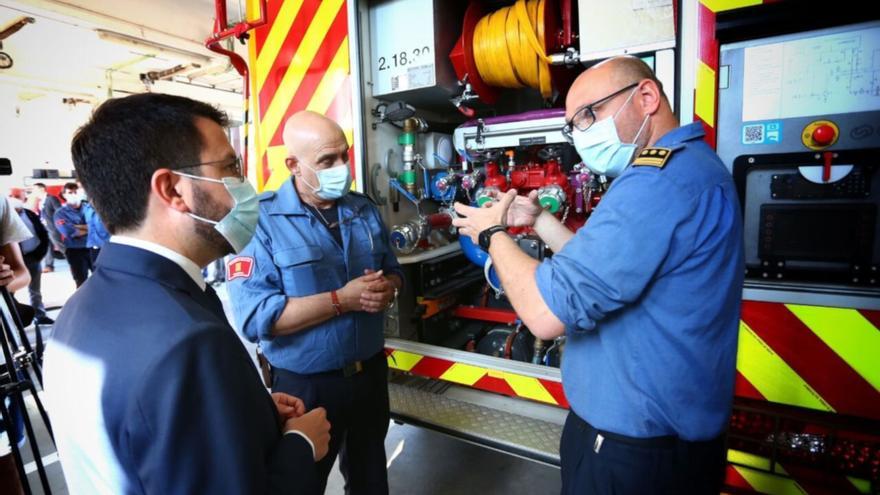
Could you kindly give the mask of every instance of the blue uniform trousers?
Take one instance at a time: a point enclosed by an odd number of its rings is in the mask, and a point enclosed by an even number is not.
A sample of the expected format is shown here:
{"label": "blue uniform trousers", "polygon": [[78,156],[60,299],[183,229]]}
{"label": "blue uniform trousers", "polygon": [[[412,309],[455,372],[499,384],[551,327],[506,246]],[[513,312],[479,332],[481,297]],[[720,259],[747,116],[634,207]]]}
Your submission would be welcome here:
{"label": "blue uniform trousers", "polygon": [[362,371],[352,374],[337,370],[305,375],[278,368],[272,370],[272,392],[284,392],[302,399],[308,411],[316,407],[325,407],[331,427],[331,437],[328,454],[317,464],[320,493],[324,492],[329,474],[335,462],[336,456],[340,455],[340,468],[346,481],[346,493],[354,495],[388,495],[388,485],[384,442],[390,419],[387,381],[388,369],[384,351],[364,361]]}
{"label": "blue uniform trousers", "polygon": [[673,436],[636,438],[598,430],[571,411],[565,423],[560,447],[562,474],[562,495],[648,495],[652,494],[719,495],[724,474],[726,451],[724,435],[708,441],[685,441]]}

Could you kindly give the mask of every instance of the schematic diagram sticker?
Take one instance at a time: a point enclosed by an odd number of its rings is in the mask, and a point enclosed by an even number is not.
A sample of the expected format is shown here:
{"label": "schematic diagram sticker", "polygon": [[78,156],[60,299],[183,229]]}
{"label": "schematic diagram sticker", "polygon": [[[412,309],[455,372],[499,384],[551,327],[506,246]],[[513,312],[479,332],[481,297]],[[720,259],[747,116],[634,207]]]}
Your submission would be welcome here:
{"label": "schematic diagram sticker", "polygon": [[880,50],[880,26],[872,25],[861,29],[785,41],[759,46],[746,47],[744,54],[742,121],[759,121],[880,110],[880,81],[877,77],[877,54]]}
{"label": "schematic diagram sticker", "polygon": [[782,122],[768,122],[764,123],[749,124],[743,125],[742,134],[742,144],[746,145],[763,144],[778,144],[782,142]]}

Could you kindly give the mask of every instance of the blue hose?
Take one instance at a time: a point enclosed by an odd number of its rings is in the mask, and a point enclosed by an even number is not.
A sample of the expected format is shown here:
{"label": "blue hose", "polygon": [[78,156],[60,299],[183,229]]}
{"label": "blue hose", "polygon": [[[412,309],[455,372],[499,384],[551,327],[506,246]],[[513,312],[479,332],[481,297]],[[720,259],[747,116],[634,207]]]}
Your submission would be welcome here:
{"label": "blue hose", "polygon": [[[478,246],[474,244],[468,236],[459,236],[459,242],[463,252],[470,261],[481,268],[484,267],[489,258],[488,253]],[[493,265],[489,272],[490,282],[496,287],[501,287],[501,283]]]}
{"label": "blue hose", "polygon": [[397,179],[389,179],[389,183],[392,187],[396,189],[410,201],[414,204],[418,206],[419,204],[419,200],[405,189],[400,183]]}
{"label": "blue hose", "polygon": [[431,191],[430,182],[431,178],[430,177],[429,169],[422,167],[423,180],[424,184],[424,195],[429,196]]}

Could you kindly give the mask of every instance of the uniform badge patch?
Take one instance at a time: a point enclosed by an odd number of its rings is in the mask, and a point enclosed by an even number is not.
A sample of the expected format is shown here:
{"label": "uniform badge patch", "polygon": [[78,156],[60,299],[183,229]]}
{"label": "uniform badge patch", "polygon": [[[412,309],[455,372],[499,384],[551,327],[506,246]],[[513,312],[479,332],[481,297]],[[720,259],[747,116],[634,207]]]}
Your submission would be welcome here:
{"label": "uniform badge patch", "polygon": [[250,278],[253,270],[254,260],[252,257],[243,256],[239,256],[229,260],[227,263],[227,281],[231,281],[239,278],[243,278],[245,279]]}
{"label": "uniform badge patch", "polygon": [[671,148],[652,147],[643,149],[637,158],[632,163],[633,166],[651,166],[659,168],[663,168],[672,154],[677,149]]}

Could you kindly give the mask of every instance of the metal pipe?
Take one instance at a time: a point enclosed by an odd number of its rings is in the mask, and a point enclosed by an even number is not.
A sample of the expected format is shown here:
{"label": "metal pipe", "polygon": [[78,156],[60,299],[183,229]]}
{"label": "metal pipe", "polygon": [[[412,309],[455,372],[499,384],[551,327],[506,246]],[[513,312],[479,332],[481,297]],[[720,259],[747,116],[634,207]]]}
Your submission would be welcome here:
{"label": "metal pipe", "polygon": [[226,4],[225,0],[215,0],[215,23],[214,27],[213,32],[216,35],[228,26],[228,22]]}
{"label": "metal pipe", "polygon": [[403,170],[399,179],[410,194],[416,194],[418,189],[417,180],[417,171],[414,166],[416,158],[415,153],[415,140],[416,132],[420,130],[420,124],[418,119],[412,117],[405,120],[403,124],[403,131],[399,138],[398,142],[402,147],[402,152]]}
{"label": "metal pipe", "polygon": [[227,27],[227,13],[225,0],[215,0],[215,10],[216,14],[213,33],[205,42],[205,46],[211,51],[228,57],[230,62],[243,79],[244,111],[244,147],[242,171],[246,178],[248,171],[248,135],[250,87],[249,80],[249,70],[246,61],[234,51],[223,48],[219,42],[231,36],[243,41],[250,30],[264,26],[267,22],[267,0],[260,0],[260,18],[253,22],[240,22],[230,28]]}
{"label": "metal pipe", "polygon": [[543,340],[539,338],[536,338],[534,343],[533,350],[533,356],[531,362],[533,364],[541,364],[543,360],[542,354],[545,346]]}

